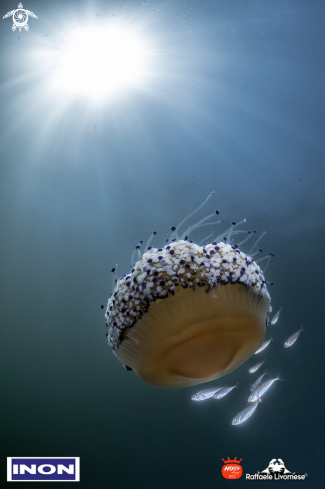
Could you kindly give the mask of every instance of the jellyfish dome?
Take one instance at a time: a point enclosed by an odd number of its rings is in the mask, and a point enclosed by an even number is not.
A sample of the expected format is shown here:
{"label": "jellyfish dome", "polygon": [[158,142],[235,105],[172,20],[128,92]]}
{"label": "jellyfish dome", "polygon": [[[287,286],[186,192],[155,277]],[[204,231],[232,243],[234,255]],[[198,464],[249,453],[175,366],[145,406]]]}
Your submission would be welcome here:
{"label": "jellyfish dome", "polygon": [[[202,226],[220,224],[220,221],[207,223],[218,211],[202,219],[180,235],[181,226],[205,204],[208,199],[195,211],[184,219],[177,227],[173,227],[171,235],[164,247],[156,248],[149,245],[156,232],[150,238],[142,255],[139,244],[133,253],[131,274],[114,279],[115,288],[108,301],[105,317],[108,330],[108,342],[119,361],[129,370],[134,370],[143,381],[158,387],[179,388],[207,382],[230,373],[244,362],[260,347],[264,340],[268,317],[271,311],[271,301],[262,270],[253,259],[254,254],[245,254],[239,247],[252,236],[254,232],[237,230],[235,222],[222,234],[209,244],[196,244],[188,238],[190,233]],[[246,232],[246,237],[236,245],[233,237]],[[264,259],[270,260],[271,254]]]}

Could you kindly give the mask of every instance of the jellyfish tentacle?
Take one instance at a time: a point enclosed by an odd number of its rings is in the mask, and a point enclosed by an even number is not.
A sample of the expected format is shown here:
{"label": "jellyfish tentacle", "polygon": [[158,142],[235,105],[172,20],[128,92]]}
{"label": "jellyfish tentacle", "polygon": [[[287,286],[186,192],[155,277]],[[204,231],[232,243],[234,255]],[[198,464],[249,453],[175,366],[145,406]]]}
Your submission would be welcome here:
{"label": "jellyfish tentacle", "polygon": [[131,256],[131,267],[132,269],[135,263],[136,248],[135,248]]}
{"label": "jellyfish tentacle", "polygon": [[259,259],[259,260],[256,261],[256,263],[262,262],[261,261],[266,259],[268,260],[266,265],[263,271],[263,273],[265,273],[267,268],[268,268],[270,261],[271,258],[274,257],[274,253],[270,253],[269,255]]}
{"label": "jellyfish tentacle", "polygon": [[242,240],[239,244],[238,242],[238,246],[241,246],[251,238],[256,231],[255,230],[251,231],[249,230],[247,231],[248,235],[244,240]]}
{"label": "jellyfish tentacle", "polygon": [[135,257],[137,253],[138,255],[138,260],[136,261],[140,261],[142,257],[142,256],[141,252],[140,247],[143,242],[141,239],[135,247],[133,252],[131,256],[131,267],[132,269],[135,264]]}
{"label": "jellyfish tentacle", "polygon": [[146,252],[152,240],[157,233],[156,231],[153,231],[151,235],[147,241],[145,245],[145,250]]}
{"label": "jellyfish tentacle", "polygon": [[243,223],[246,223],[246,219],[244,219],[238,223],[232,222],[230,228],[223,234],[227,235],[227,241],[230,242],[233,232],[234,228],[239,225]]}
{"label": "jellyfish tentacle", "polygon": [[173,234],[177,231],[179,231],[180,227],[191,217],[197,213],[206,203],[215,192],[213,190],[208,196],[204,202],[196,209],[191,213],[186,216],[176,227],[176,228],[175,232],[172,233],[170,239],[172,239],[175,235]]}
{"label": "jellyfish tentacle", "polygon": [[260,249],[259,249],[255,252],[252,254],[250,254],[251,258],[258,254],[259,253],[263,252],[262,251],[261,247]]}
{"label": "jellyfish tentacle", "polygon": [[[183,240],[186,235],[189,236],[189,234],[203,225],[203,223],[212,217],[214,217],[217,212],[218,214],[218,211],[215,211],[215,212],[203,218],[199,221],[193,225],[188,227],[189,228],[185,231],[183,233],[180,237],[180,240]],[[216,223],[221,223],[221,221],[217,221]],[[207,225],[211,224],[213,223],[207,223]]]}
{"label": "jellyfish tentacle", "polygon": [[113,274],[112,281],[112,290],[113,292],[118,281],[118,277],[117,272],[118,268],[118,264],[116,264],[114,268],[112,270]]}
{"label": "jellyfish tentacle", "polygon": [[198,243],[198,246],[200,246],[205,242],[211,237],[215,235],[215,232],[213,231],[212,230],[211,234],[210,234],[204,238],[201,242]]}
{"label": "jellyfish tentacle", "polygon": [[266,233],[264,230],[261,235],[257,240],[249,251],[248,254],[250,255],[251,253],[258,243],[263,237]]}

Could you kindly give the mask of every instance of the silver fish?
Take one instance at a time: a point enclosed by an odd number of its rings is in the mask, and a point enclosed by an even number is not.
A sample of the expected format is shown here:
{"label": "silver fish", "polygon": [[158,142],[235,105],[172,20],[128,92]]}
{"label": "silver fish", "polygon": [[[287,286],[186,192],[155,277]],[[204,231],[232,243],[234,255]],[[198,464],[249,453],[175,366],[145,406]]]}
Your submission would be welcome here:
{"label": "silver fish", "polygon": [[280,313],[283,309],[282,310],[282,306],[279,311],[276,313],[272,319],[270,324],[273,325],[275,325],[277,322],[279,318]]}
{"label": "silver fish", "polygon": [[261,400],[259,397],[258,400],[250,404],[249,404],[243,409],[234,417],[232,421],[232,425],[238,425],[244,422],[253,414]]}
{"label": "silver fish", "polygon": [[265,363],[265,359],[264,358],[263,362],[259,363],[256,364],[249,369],[249,373],[253,373],[257,371],[261,366],[262,365]]}
{"label": "silver fish", "polygon": [[269,344],[269,343],[274,340],[271,337],[270,339],[264,342],[261,346],[254,354],[257,354],[264,350]]}
{"label": "silver fish", "polygon": [[229,387],[225,387],[220,390],[213,395],[213,399],[219,399],[225,396],[226,395],[238,385],[238,381],[235,386]]}
{"label": "silver fish", "polygon": [[257,399],[262,397],[262,396],[271,386],[274,382],[278,380],[282,380],[278,375],[276,378],[269,380],[260,385],[252,392],[248,398],[248,403],[256,402]]}
{"label": "silver fish", "polygon": [[267,370],[265,370],[265,372],[255,380],[255,381],[251,386],[250,388],[250,392],[252,392],[261,384],[263,377],[267,374]]}
{"label": "silver fish", "polygon": [[302,331],[306,331],[303,329],[303,325],[302,325],[300,330],[291,335],[284,343],[284,348],[287,348],[291,346],[295,343],[299,336]]}
{"label": "silver fish", "polygon": [[211,387],[200,391],[192,396],[191,399],[191,400],[196,401],[202,401],[212,397],[216,392],[217,392],[224,388],[222,387]]}

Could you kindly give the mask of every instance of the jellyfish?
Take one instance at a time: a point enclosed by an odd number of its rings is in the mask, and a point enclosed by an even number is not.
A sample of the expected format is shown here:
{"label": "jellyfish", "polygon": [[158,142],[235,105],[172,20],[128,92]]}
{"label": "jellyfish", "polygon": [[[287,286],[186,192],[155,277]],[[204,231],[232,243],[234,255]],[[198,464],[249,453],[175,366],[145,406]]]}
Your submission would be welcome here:
{"label": "jellyfish", "polygon": [[[206,200],[193,212],[181,221],[179,225],[171,228],[171,234],[162,247],[156,248],[150,245],[157,233],[153,232],[141,253],[142,240],[135,248],[131,260],[131,272],[119,278],[114,267],[113,290],[108,301],[105,314],[108,342],[117,358],[127,370],[133,370],[140,379],[156,387],[181,388],[210,381],[230,373],[248,359],[263,343],[271,307],[271,300],[263,273],[257,262],[266,259],[268,264],[273,253],[254,262],[253,256],[261,251],[252,252],[265,233],[261,235],[246,255],[240,247],[257,232],[240,230],[236,227],[245,222],[232,222],[230,227],[208,244],[213,232],[197,245],[188,236],[203,226],[219,225],[221,221],[206,222],[220,213],[216,211],[188,227],[181,233],[184,223],[200,209],[215,192],[211,192]],[[247,235],[236,245],[234,237],[243,233]]]}

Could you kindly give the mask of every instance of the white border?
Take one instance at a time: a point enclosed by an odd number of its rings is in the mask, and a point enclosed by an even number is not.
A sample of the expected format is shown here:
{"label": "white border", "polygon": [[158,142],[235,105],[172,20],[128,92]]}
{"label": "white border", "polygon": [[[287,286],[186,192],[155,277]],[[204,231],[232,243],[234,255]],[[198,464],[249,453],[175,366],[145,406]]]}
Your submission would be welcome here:
{"label": "white border", "polygon": [[[7,457],[7,482],[80,482],[80,457],[59,457],[43,456],[41,457]],[[26,480],[12,480],[12,459],[28,459],[32,460],[39,459],[46,459],[44,458],[51,459],[75,459],[75,480],[62,480],[64,479],[58,480],[30,480],[32,479]]]}

